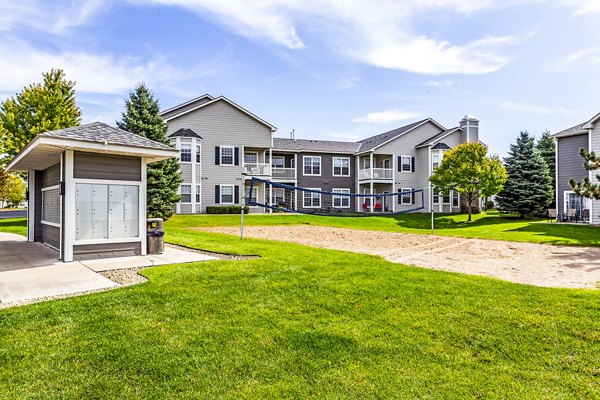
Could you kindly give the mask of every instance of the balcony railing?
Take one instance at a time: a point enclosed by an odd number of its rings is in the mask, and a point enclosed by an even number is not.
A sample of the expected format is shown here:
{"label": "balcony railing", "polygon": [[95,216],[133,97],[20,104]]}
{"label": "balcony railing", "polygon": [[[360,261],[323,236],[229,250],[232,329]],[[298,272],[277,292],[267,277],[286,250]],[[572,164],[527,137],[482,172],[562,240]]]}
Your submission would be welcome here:
{"label": "balcony railing", "polygon": [[296,168],[288,168],[276,167],[272,167],[272,176],[273,178],[286,179],[296,179]]}
{"label": "balcony railing", "polygon": [[367,180],[371,179],[371,170],[372,172],[372,180],[393,180],[393,169],[389,168],[369,168],[367,169],[363,169],[359,171],[359,180]]}
{"label": "balcony railing", "polygon": [[242,168],[242,172],[247,175],[254,176],[271,176],[271,166],[267,163],[245,163]]}

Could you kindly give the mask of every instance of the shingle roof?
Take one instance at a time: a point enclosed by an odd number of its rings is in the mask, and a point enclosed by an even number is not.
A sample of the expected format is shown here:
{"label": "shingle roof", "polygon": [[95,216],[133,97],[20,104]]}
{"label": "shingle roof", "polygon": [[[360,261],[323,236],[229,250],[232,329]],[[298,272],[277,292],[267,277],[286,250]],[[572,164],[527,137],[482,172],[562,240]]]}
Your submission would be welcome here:
{"label": "shingle roof", "polygon": [[279,150],[302,151],[331,152],[334,153],[347,153],[352,154],[358,151],[361,143],[335,141],[315,140],[297,139],[275,138],[273,140],[273,148]]}
{"label": "shingle roof", "polygon": [[360,152],[372,149],[394,138],[403,134],[421,124],[429,120],[429,118],[427,118],[396,129],[373,136],[359,141],[361,145],[359,150]]}
{"label": "shingle roof", "polygon": [[459,129],[459,127],[452,127],[454,128],[447,129],[431,137],[415,146],[417,148],[431,143],[436,140],[453,131]]}
{"label": "shingle roof", "polygon": [[447,150],[452,148],[445,143],[441,142],[438,142],[434,147],[433,145],[432,150]]}
{"label": "shingle roof", "polygon": [[587,121],[582,123],[581,123],[572,127],[559,132],[553,135],[555,137],[565,136],[578,132],[582,131],[584,126],[589,122]]}
{"label": "shingle roof", "polygon": [[91,142],[112,144],[143,148],[158,149],[166,149],[173,150],[170,146],[148,139],[136,134],[120,129],[112,127],[104,123],[98,122],[91,123],[79,126],[41,133],[37,136],[56,138],[61,138]]}
{"label": "shingle roof", "polygon": [[198,135],[198,134],[191,129],[182,128],[170,134],[169,137],[187,137],[198,138],[202,139],[202,137]]}

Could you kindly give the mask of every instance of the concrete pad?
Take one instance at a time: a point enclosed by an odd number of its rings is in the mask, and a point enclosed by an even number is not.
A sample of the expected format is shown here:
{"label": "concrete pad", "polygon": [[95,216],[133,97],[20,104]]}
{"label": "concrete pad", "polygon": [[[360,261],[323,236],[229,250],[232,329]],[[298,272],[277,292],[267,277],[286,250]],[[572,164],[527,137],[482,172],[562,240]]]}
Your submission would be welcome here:
{"label": "concrete pad", "polygon": [[0,301],[7,303],[44,297],[62,295],[114,287],[118,284],[94,272],[77,262],[65,263],[61,262],[50,266],[9,271],[0,273]]}
{"label": "concrete pad", "polygon": [[55,250],[41,243],[28,243],[24,236],[8,233],[0,232],[0,272],[29,268],[48,266],[61,263],[58,259],[58,252]]}
{"label": "concrete pad", "polygon": [[137,256],[89,260],[79,261],[84,265],[92,270],[97,272],[117,269],[137,267],[147,267],[170,264],[196,262],[207,261],[216,259],[217,258],[194,252],[182,250],[170,247],[165,247],[164,254],[141,256]]}

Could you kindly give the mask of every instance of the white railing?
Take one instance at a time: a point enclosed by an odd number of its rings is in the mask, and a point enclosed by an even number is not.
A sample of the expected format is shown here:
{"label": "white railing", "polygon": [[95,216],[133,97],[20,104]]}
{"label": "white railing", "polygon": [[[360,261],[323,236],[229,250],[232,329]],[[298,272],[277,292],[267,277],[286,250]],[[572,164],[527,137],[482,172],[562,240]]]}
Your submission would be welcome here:
{"label": "white railing", "polygon": [[371,179],[371,169],[372,171],[372,179],[377,180],[393,180],[393,169],[387,168],[371,168],[359,170],[359,180],[366,180]]}
{"label": "white railing", "polygon": [[242,168],[242,172],[247,175],[254,176],[271,176],[271,166],[267,163],[245,163]]}
{"label": "white railing", "polygon": [[272,170],[272,178],[289,179],[295,179],[296,177],[296,168],[289,168],[273,167]]}

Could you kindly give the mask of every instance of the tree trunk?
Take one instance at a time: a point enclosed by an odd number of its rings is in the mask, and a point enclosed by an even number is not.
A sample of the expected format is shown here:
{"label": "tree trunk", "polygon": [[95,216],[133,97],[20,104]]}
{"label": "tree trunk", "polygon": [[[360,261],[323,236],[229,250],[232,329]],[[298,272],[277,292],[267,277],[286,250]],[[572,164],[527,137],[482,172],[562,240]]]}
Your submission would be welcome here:
{"label": "tree trunk", "polygon": [[468,218],[467,222],[471,222],[472,220],[472,203],[473,195],[472,193],[468,193],[467,197],[468,203]]}

